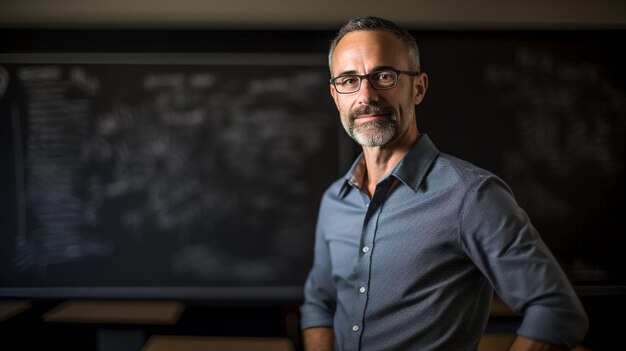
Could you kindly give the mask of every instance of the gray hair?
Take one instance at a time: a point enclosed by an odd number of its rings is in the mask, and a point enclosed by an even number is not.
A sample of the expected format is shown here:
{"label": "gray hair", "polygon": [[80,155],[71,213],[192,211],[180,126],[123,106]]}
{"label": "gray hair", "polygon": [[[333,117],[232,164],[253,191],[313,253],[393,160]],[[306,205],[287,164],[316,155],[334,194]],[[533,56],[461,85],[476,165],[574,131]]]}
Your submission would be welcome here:
{"label": "gray hair", "polygon": [[408,50],[410,61],[410,65],[409,69],[420,72],[420,63],[419,50],[416,42],[413,36],[405,29],[388,20],[377,17],[369,16],[364,16],[351,19],[343,25],[336,36],[332,41],[330,46],[328,58],[329,67],[332,71],[332,56],[339,42],[346,34],[357,31],[366,31],[381,30],[390,32],[397,36],[406,46]]}

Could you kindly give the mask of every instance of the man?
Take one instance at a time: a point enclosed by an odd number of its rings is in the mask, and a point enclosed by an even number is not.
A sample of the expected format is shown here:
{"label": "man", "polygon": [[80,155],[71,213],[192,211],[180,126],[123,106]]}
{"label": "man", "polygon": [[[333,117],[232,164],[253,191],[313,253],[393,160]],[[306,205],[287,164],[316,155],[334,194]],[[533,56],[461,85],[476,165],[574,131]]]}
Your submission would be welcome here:
{"label": "man", "polygon": [[427,74],[420,72],[418,48],[411,35],[391,22],[375,17],[351,19],[340,31],[330,47],[329,62],[332,77],[330,90],[347,133],[362,146],[363,151],[345,177],[332,184],[323,195],[317,224],[314,262],[305,285],[305,299],[300,311],[305,350],[417,350],[475,350],[486,325],[494,290],[513,310],[525,315],[511,350],[566,350],[574,347],[586,336],[588,318],[567,278],[523,211],[517,205],[509,188],[493,174],[437,150],[427,135],[419,133],[414,110],[424,97],[428,86]]}

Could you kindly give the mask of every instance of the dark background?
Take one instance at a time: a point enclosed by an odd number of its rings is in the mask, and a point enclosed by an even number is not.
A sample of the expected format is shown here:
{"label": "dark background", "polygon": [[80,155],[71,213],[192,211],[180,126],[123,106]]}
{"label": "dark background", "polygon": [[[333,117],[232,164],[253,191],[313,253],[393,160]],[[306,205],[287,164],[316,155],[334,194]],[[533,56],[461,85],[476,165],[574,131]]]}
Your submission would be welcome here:
{"label": "dark background", "polygon": [[[34,262],[50,249],[37,230],[45,226],[36,214],[43,198],[25,195],[20,208],[19,173],[25,174],[23,188],[55,187],[47,178],[28,178],[43,160],[27,155],[34,126],[29,122],[27,89],[10,80],[6,95],[0,100],[2,153],[0,296],[38,299],[42,309],[60,299],[71,297],[176,298],[200,307],[185,316],[202,316],[202,307],[221,320],[228,314],[241,324],[246,334],[264,335],[285,334],[285,316],[293,316],[300,300],[300,285],[309,266],[316,207],[324,187],[346,170],[358,149],[343,136],[325,83],[309,77],[312,89],[307,97],[289,96],[285,106],[282,91],[252,97],[242,117],[259,111],[265,116],[258,126],[232,125],[233,110],[212,111],[198,90],[175,108],[178,113],[187,112],[197,103],[211,112],[211,126],[198,130],[187,127],[173,137],[171,125],[160,128],[190,155],[164,184],[170,194],[181,188],[177,181],[191,177],[200,185],[186,204],[199,210],[186,217],[180,212],[165,212],[189,227],[160,226],[163,212],[131,217],[143,224],[138,228],[119,225],[126,211],[150,208],[148,180],[131,198],[100,201],[94,216],[99,220],[75,227],[70,245],[77,259],[42,266],[16,254],[19,229],[26,226]],[[430,77],[429,89],[417,112],[420,131],[429,135],[440,149],[495,172],[509,185],[576,288],[593,321],[586,344],[599,350],[606,346],[613,327],[603,321],[610,314],[624,310],[624,196],[624,118],[626,111],[624,55],[618,46],[625,34],[622,30],[546,30],[453,31],[414,31],[422,53],[422,68]],[[7,29],[0,31],[4,68],[13,74],[26,65],[56,64],[67,77],[78,64],[89,77],[99,77],[106,98],[95,99],[84,126],[70,125],[68,134],[94,137],[97,123],[106,113],[131,114],[135,121],[155,121],[145,101],[155,101],[157,95],[143,91],[140,78],[150,74],[182,73],[187,78],[194,73],[226,74],[235,86],[257,79],[268,81],[275,75],[293,78],[298,72],[312,70],[314,75],[325,73],[325,55],[333,31],[85,30]],[[241,267],[246,272],[264,262],[278,258],[256,274],[235,274],[231,271],[201,271],[197,275],[152,274],[169,270],[162,258],[176,256],[181,237],[204,250],[187,251],[186,258],[195,253],[204,259],[191,260],[197,269],[208,266],[206,257],[224,257],[215,267]],[[314,64],[248,65],[229,71],[233,65],[209,65],[187,60],[217,53],[234,53],[252,57],[256,54],[275,54],[289,59],[294,54],[311,54],[321,59]],[[103,186],[115,180],[115,158],[92,158],[76,175],[73,193],[90,205],[94,182]],[[245,173],[234,165],[254,149],[248,141],[266,126],[269,138],[257,141],[265,158],[245,159],[253,167]],[[107,135],[141,147],[143,128],[134,125],[125,135]],[[298,175],[308,191],[290,190],[280,178]],[[243,88],[223,89],[223,99],[235,105],[242,99]],[[314,135],[322,141],[301,164],[296,159]],[[214,203],[247,204],[245,218]],[[182,54],[185,60],[156,65],[162,53]],[[19,109],[21,152],[16,151],[15,108]],[[237,334],[225,324],[213,321],[214,334]],[[91,63],[58,63],[58,58],[84,60],[84,53],[93,54]],[[131,65],[106,61],[137,52]],[[245,195],[257,191],[261,190],[258,208],[249,204]],[[287,174],[279,169],[288,161],[299,174]],[[288,122],[277,120],[267,110],[295,118]],[[324,125],[309,126],[313,109]],[[209,152],[216,152],[213,165],[201,162]],[[223,145],[202,136],[214,131]],[[15,154],[24,155],[24,169],[16,165]],[[223,234],[210,239],[204,234],[217,228]],[[298,135],[296,121],[312,134]],[[15,58],[36,57],[42,62],[21,62]],[[24,226],[20,227],[20,209],[27,208]],[[284,228],[302,232],[296,241]],[[205,213],[220,213],[214,221],[207,221]],[[165,94],[172,102],[179,94],[169,90]],[[83,101],[86,90],[70,97]],[[295,156],[278,152],[284,149],[297,150]],[[490,328],[506,328],[510,320]],[[214,307],[226,301],[231,308]],[[237,149],[231,159],[225,154]]]}

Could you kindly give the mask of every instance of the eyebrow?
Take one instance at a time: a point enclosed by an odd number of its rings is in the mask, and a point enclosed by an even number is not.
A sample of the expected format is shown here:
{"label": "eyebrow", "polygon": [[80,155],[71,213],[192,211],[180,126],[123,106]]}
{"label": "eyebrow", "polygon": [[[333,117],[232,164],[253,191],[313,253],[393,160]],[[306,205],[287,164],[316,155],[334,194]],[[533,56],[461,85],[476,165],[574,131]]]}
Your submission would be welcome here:
{"label": "eyebrow", "polygon": [[[387,70],[396,70],[398,69],[392,66],[375,66],[369,74],[373,72],[375,72]],[[336,77],[344,76],[349,75],[356,75],[359,73],[355,70],[347,70],[349,71],[344,71],[337,75]]]}

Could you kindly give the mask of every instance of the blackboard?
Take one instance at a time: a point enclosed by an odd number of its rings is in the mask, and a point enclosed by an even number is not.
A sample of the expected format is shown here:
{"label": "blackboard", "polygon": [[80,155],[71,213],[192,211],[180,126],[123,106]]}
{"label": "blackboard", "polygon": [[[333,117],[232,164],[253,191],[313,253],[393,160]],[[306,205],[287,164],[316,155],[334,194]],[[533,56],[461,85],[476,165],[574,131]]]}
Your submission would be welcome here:
{"label": "blackboard", "polygon": [[334,105],[328,97],[328,73],[324,55],[256,54],[170,55],[166,54],[52,55],[4,55],[0,70],[2,89],[0,108],[5,142],[2,161],[11,172],[1,189],[10,209],[3,214],[2,255],[0,262],[0,288],[27,293],[56,291],[61,294],[99,294],[142,295],[183,294],[189,297],[297,298],[311,263],[315,216],[322,191],[349,166],[350,159],[341,159],[342,134]]}
{"label": "blackboard", "polygon": [[[15,30],[0,32],[5,47],[0,57],[1,186],[0,211],[0,296],[158,296],[255,299],[298,298],[311,261],[313,231],[319,198],[326,185],[345,172],[359,149],[345,137],[329,94],[325,52],[333,31],[249,31]],[[626,99],[626,57],[619,46],[625,34],[623,30],[414,31],[422,54],[422,68],[430,76],[429,90],[417,111],[419,131],[428,133],[439,149],[493,171],[509,185],[576,288],[624,289],[626,285],[624,174]]]}
{"label": "blackboard", "polygon": [[626,241],[624,182],[626,138],[626,55],[618,47],[625,37],[626,31],[610,31],[557,30],[549,31],[455,32],[425,33],[420,43],[425,71],[429,73],[430,85],[423,104],[418,110],[418,122],[423,132],[428,132],[441,150],[463,158],[492,171],[509,184],[519,204],[527,213],[573,283],[584,290],[591,287],[600,287],[606,291],[615,288],[623,293],[626,285],[626,257],[623,253]]}

